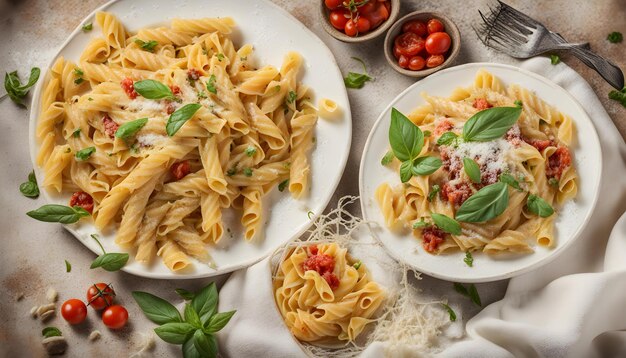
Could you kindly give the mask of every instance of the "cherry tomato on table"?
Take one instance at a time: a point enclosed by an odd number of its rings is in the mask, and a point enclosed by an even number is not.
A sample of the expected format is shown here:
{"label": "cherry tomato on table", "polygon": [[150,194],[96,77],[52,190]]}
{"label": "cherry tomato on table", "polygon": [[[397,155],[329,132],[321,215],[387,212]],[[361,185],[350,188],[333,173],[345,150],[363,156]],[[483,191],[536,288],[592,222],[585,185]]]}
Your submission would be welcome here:
{"label": "cherry tomato on table", "polygon": [[61,309],[61,313],[63,317],[68,323],[73,324],[77,324],[81,323],[85,320],[87,313],[87,309],[85,304],[81,300],[75,299],[69,299],[63,303]]}
{"label": "cherry tomato on table", "polygon": [[414,70],[415,71],[420,70],[424,68],[426,64],[426,62],[423,57],[419,56],[414,56],[409,60],[409,64],[408,66],[410,70]]}
{"label": "cherry tomato on table", "polygon": [[427,33],[427,28],[426,24],[418,20],[410,20],[412,21],[408,21],[402,25],[402,32],[411,32],[416,34],[419,36],[425,36]]}
{"label": "cherry tomato on table", "polygon": [[349,13],[347,10],[343,10],[339,9],[340,10],[335,10],[331,11],[329,18],[332,26],[339,30],[344,30],[346,24],[349,20]]}
{"label": "cherry tomato on table", "polygon": [[443,23],[439,20],[436,19],[432,19],[428,21],[427,25],[428,33],[431,34],[437,32],[442,32],[444,31],[444,27]]}
{"label": "cherry tomato on table", "polygon": [[426,65],[429,69],[430,68],[436,67],[440,65],[444,62],[444,58],[443,55],[432,55],[426,59]]}
{"label": "cherry tomato on table", "polygon": [[352,20],[351,20],[347,22],[344,28],[344,30],[345,34],[351,37],[355,37],[358,33],[358,30],[356,22]]}
{"label": "cherry tomato on table", "polygon": [[128,320],[128,312],[123,306],[117,305],[113,305],[106,308],[102,315],[102,321],[108,328],[113,329],[119,329],[125,326]]}
{"label": "cherry tomato on table", "polygon": [[360,33],[364,33],[370,30],[370,21],[363,17],[359,17],[357,20],[356,24],[358,32]]}
{"label": "cherry tomato on table", "polygon": [[398,48],[398,52],[403,55],[409,57],[414,56],[424,49],[425,45],[424,40],[415,33],[410,32],[399,35],[394,42]]}
{"label": "cherry tomato on table", "polygon": [[449,50],[451,43],[451,38],[447,33],[443,32],[436,32],[429,35],[425,42],[425,48],[428,53],[434,55],[438,55],[443,54]]}
{"label": "cherry tomato on table", "polygon": [[89,305],[96,310],[100,310],[112,304],[116,295],[113,289],[108,285],[104,283],[98,283],[89,287],[87,294],[87,301]]}
{"label": "cherry tomato on table", "polygon": [[325,3],[326,7],[332,10],[336,9],[337,8],[342,5],[343,1],[344,0],[325,0]]}

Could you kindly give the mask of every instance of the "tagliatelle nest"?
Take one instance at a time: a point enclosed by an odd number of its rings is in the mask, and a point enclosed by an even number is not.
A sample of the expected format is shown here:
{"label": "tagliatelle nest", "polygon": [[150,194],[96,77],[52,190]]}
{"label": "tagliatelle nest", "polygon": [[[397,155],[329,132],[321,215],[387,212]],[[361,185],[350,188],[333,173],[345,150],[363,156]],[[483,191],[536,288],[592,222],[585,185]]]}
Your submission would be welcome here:
{"label": "tagliatelle nest", "polygon": [[[299,342],[304,351],[310,356],[327,357],[356,357],[375,341],[385,344],[385,356],[391,356],[409,353],[420,356],[432,354],[440,350],[437,346],[437,338],[450,322],[448,313],[442,305],[443,301],[425,300],[413,282],[421,279],[420,274],[409,269],[405,264],[397,262],[388,256],[379,241],[374,238],[370,230],[370,224],[347,211],[346,207],[358,201],[359,197],[347,196],[339,200],[337,208],[313,221],[312,228],[298,240],[293,241],[275,251],[271,258],[272,281],[276,278],[280,264],[292,249],[299,246],[333,242],[348,249],[349,253],[361,260],[368,267],[376,265],[384,270],[389,276],[391,284],[382,285],[386,291],[387,297],[379,310],[375,319],[355,341],[347,341],[344,346],[337,348],[320,347],[308,342]],[[380,283],[380,278],[374,274],[373,280]]]}

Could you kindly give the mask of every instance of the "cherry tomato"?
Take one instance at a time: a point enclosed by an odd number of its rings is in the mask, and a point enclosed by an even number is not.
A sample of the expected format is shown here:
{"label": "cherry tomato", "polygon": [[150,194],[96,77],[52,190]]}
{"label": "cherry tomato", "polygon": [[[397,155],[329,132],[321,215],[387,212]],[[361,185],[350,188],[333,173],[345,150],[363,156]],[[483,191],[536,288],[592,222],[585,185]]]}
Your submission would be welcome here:
{"label": "cherry tomato", "polygon": [[358,33],[357,25],[355,21],[348,21],[345,26],[344,29],[345,34],[351,37],[355,37]]}
{"label": "cherry tomato", "polygon": [[108,328],[113,329],[119,329],[125,326],[128,320],[128,312],[123,306],[119,305],[113,305],[106,308],[102,315],[102,321]]}
{"label": "cherry tomato", "polygon": [[98,283],[89,287],[87,294],[87,301],[89,306],[96,310],[100,310],[112,304],[116,295],[113,289],[108,285],[104,283]]}
{"label": "cherry tomato", "polygon": [[411,32],[416,34],[419,36],[425,36],[427,33],[427,27],[425,23],[418,20],[411,20],[403,24],[402,29],[403,32]]}
{"label": "cherry tomato", "polygon": [[440,65],[444,62],[444,58],[443,55],[432,55],[426,59],[426,66],[429,68],[436,67]]}
{"label": "cherry tomato", "polygon": [[444,32],[436,32],[431,34],[430,34],[426,40],[425,44],[425,48],[428,53],[433,55],[437,55],[444,54],[450,48],[451,40],[450,36]]}
{"label": "cherry tomato", "polygon": [[370,1],[365,4],[357,8],[360,15],[365,15],[370,13],[374,11],[376,7],[376,3],[371,1]]}
{"label": "cherry tomato", "polygon": [[[346,24],[349,20],[349,12],[345,10],[333,10],[330,14],[329,18],[332,26],[339,30],[343,30]],[[347,15],[348,17],[345,16]]]}
{"label": "cherry tomato", "polygon": [[370,30],[370,21],[363,17],[359,17],[356,24],[358,32],[360,33],[364,33]]}
{"label": "cherry tomato", "polygon": [[394,45],[393,52],[394,57],[397,59],[402,55],[399,51],[399,46],[395,45]]}
{"label": "cherry tomato", "polygon": [[82,323],[85,319],[87,314],[87,309],[85,304],[81,300],[77,299],[69,299],[63,303],[61,310],[61,314],[66,321],[71,324],[78,324]]}
{"label": "cherry tomato", "polygon": [[400,35],[395,39],[394,43],[398,48],[398,52],[403,55],[410,57],[414,56],[424,49],[425,44],[423,39],[414,33],[409,32]]}
{"label": "cherry tomato", "polygon": [[415,71],[420,70],[424,68],[426,64],[426,62],[423,57],[419,56],[414,56],[409,60],[409,64],[408,66],[410,70],[414,70]]}
{"label": "cherry tomato", "polygon": [[375,29],[377,27],[383,22],[389,18],[389,12],[387,8],[382,3],[378,2],[375,6],[374,10],[368,13],[362,13],[363,17],[367,18],[370,23],[371,29]]}
{"label": "cherry tomato", "polygon": [[409,59],[407,56],[401,55],[398,60],[398,63],[400,67],[405,69],[409,68]]}
{"label": "cherry tomato", "polygon": [[325,0],[325,3],[326,7],[332,10],[336,9],[337,8],[342,5],[343,0]]}
{"label": "cherry tomato", "polygon": [[439,20],[435,19],[432,19],[428,21],[427,25],[427,29],[429,34],[437,32],[441,32],[444,31],[444,27],[443,23]]}

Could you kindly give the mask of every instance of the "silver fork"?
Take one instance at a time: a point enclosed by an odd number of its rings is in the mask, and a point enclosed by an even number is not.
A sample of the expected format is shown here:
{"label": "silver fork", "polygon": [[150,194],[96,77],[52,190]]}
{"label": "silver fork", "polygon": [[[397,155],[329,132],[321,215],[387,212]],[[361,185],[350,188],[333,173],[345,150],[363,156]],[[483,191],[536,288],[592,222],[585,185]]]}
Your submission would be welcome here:
{"label": "silver fork", "polygon": [[529,58],[549,51],[560,50],[565,50],[570,52],[588,66],[597,72],[612,86],[620,90],[624,87],[624,75],[618,66],[606,59],[592,52],[589,48],[588,43],[568,43],[560,34],[550,31],[542,24],[499,0],[495,7],[490,7],[488,15],[486,15],[479,11],[483,23],[474,29],[483,43],[488,46],[516,58]]}

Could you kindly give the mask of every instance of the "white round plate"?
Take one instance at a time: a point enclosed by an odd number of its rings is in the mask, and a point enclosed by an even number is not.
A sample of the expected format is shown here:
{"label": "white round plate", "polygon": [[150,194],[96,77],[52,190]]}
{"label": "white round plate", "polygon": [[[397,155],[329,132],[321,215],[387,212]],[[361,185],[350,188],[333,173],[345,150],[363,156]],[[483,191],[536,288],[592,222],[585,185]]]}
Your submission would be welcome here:
{"label": "white round plate", "polygon": [[[397,96],[378,118],[367,140],[361,162],[359,182],[362,210],[365,219],[377,223],[374,233],[393,256],[419,271],[431,276],[450,281],[465,282],[488,282],[512,277],[537,268],[553,259],[576,239],[589,218],[595,206],[599,190],[601,167],[601,151],[598,137],[591,120],[577,101],[563,89],[546,78],[522,69],[508,65],[488,63],[471,63],[443,70],[416,83]],[[534,92],[542,99],[573,118],[576,130],[572,145],[575,166],[580,178],[577,198],[568,202],[558,212],[555,226],[556,246],[551,249],[535,246],[533,254],[489,256],[483,253],[474,253],[474,267],[468,267],[463,260],[465,254],[459,251],[450,254],[434,255],[425,252],[420,241],[409,232],[394,233],[386,228],[374,195],[377,187],[385,181],[393,185],[400,184],[399,175],[380,164],[381,159],[389,149],[388,136],[391,108],[394,107],[406,115],[425,102],[419,94],[424,91],[431,95],[448,97],[457,86],[467,87],[471,85],[478,69],[485,69],[499,78],[505,85],[518,84]]]}
{"label": "white round plate", "polygon": [[[304,60],[303,73],[300,80],[314,91],[314,104],[321,96],[334,100],[342,110],[342,117],[329,121],[320,118],[315,130],[316,143],[311,155],[311,191],[307,198],[295,200],[286,192],[281,194],[275,189],[264,198],[265,237],[257,243],[249,243],[244,240],[239,221],[241,213],[224,212],[224,225],[232,234],[226,231],[218,246],[208,248],[217,266],[216,270],[200,263],[194,263],[193,268],[179,273],[172,273],[164,266],[159,258],[155,258],[152,265],[147,267],[131,260],[123,270],[132,274],[153,278],[174,279],[185,279],[214,276],[230,272],[253,264],[270,254],[275,248],[304,232],[308,227],[311,221],[307,214],[311,210],[316,216],[323,212],[340,180],[348,157],[351,141],[351,116],[349,102],[341,73],[331,52],[319,38],[284,10],[266,0],[184,0],[175,2],[167,0],[121,0],[111,2],[96,10],[110,12],[116,15],[130,32],[136,32],[139,28],[166,25],[174,18],[231,17],[236,21],[237,26],[231,37],[238,48],[246,43],[253,44],[255,60],[260,64],[270,64],[279,68],[286,53],[292,50],[300,53]],[[95,10],[74,31],[57,55],[76,62],[89,40],[102,35],[95,23]],[[39,147],[35,137],[35,128],[39,112],[43,81],[39,81],[34,93],[30,121],[30,151],[33,164]],[[101,254],[96,242],[88,236],[96,231],[91,221],[83,220],[78,224],[65,227],[93,252]],[[122,251],[113,242],[114,234],[101,235],[101,241],[108,253]],[[49,202],[67,205],[68,196],[59,197],[42,193]],[[82,24],[94,22],[94,30],[86,34],[81,30]],[[41,184],[43,173],[36,168],[37,178]]]}

